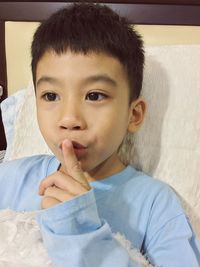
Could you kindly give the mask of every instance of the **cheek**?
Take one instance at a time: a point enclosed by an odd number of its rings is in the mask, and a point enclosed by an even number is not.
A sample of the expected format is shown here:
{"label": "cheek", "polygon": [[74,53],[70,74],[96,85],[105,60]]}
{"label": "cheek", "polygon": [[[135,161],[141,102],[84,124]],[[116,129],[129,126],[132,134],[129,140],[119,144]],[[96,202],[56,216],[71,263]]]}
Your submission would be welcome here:
{"label": "cheek", "polygon": [[101,141],[101,145],[103,146],[104,145],[105,147],[105,143],[109,146],[114,146],[116,147],[120,145],[127,131],[128,121],[128,113],[126,112],[121,112],[121,114],[116,112],[117,113],[112,114],[108,114],[106,118],[102,119],[102,121],[99,121],[98,119],[98,130],[96,133],[99,137]]}
{"label": "cheek", "polygon": [[45,128],[45,126],[46,122],[45,117],[43,113],[42,114],[38,108],[37,111],[37,120],[39,127],[42,132],[43,128]]}
{"label": "cheek", "polygon": [[37,112],[37,118],[38,124],[40,131],[46,141],[46,137],[48,137],[52,131],[50,131],[52,121],[47,118],[50,116],[45,116],[47,115],[43,112],[39,112],[41,111],[39,109]]}

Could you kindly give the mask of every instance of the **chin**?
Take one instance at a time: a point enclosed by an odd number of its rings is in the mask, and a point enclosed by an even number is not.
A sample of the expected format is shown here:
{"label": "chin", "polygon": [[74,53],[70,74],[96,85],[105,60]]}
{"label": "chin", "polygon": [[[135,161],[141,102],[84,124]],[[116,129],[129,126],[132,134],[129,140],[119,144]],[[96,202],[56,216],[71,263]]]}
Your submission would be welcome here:
{"label": "chin", "polygon": [[99,164],[93,161],[91,161],[87,158],[83,158],[79,160],[79,161],[81,165],[81,169],[82,167],[83,172],[91,173],[96,172],[101,165],[102,164]]}
{"label": "chin", "polygon": [[81,168],[84,172],[88,172],[91,171],[92,167],[91,165],[90,167],[90,165],[86,160],[82,159],[79,160],[81,167]]}

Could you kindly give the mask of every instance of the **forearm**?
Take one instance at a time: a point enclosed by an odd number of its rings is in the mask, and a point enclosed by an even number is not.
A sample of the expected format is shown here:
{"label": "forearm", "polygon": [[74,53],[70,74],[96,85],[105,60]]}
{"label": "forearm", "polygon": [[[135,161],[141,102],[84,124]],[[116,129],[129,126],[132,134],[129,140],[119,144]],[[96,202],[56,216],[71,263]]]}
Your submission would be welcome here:
{"label": "forearm", "polygon": [[92,267],[96,266],[101,267],[108,267],[112,266],[119,267],[138,267],[143,266],[131,259],[127,250],[114,238],[111,230],[108,224],[100,219],[97,210],[95,200],[92,189],[91,191],[70,201],[64,203],[58,206],[56,206],[41,213],[38,219],[38,221],[42,234],[44,243],[49,255],[55,266]]}

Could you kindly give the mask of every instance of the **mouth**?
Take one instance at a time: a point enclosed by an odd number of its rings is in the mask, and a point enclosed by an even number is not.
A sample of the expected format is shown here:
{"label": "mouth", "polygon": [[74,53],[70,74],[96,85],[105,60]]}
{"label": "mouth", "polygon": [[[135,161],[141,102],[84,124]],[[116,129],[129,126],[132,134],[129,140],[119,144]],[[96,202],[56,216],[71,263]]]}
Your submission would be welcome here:
{"label": "mouth", "polygon": [[[74,152],[78,160],[85,156],[87,153],[87,146],[85,146],[75,141],[72,141],[72,145],[73,145]],[[61,146],[59,146],[62,152],[62,144],[59,145]]]}
{"label": "mouth", "polygon": [[73,141],[72,142],[73,148],[76,149],[86,149],[86,146],[83,145],[77,142]]}
{"label": "mouth", "polygon": [[73,141],[72,142],[72,143],[74,150],[76,156],[78,160],[79,160],[84,157],[86,156],[87,152],[87,147],[86,147],[83,145],[77,142]]}

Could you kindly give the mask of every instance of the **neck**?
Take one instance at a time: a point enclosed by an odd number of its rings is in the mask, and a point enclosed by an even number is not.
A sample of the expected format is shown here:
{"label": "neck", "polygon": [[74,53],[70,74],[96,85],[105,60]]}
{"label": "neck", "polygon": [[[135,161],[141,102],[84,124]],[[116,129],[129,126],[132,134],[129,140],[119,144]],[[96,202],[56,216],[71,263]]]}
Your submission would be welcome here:
{"label": "neck", "polygon": [[93,170],[89,172],[88,179],[87,177],[88,182],[96,181],[97,180],[101,180],[105,178],[113,175],[117,173],[122,171],[126,166],[122,163],[118,156],[116,155],[117,156],[112,156],[108,159],[103,162],[94,169]]}

